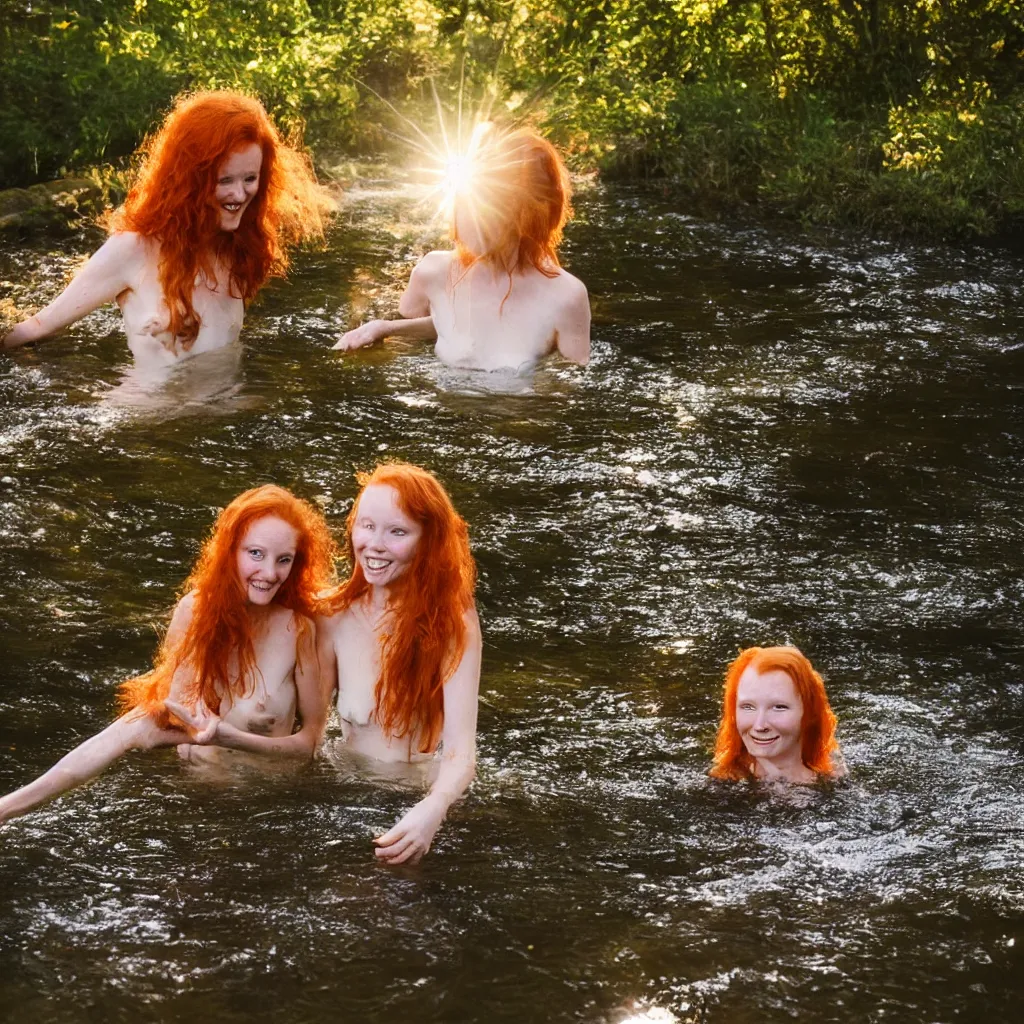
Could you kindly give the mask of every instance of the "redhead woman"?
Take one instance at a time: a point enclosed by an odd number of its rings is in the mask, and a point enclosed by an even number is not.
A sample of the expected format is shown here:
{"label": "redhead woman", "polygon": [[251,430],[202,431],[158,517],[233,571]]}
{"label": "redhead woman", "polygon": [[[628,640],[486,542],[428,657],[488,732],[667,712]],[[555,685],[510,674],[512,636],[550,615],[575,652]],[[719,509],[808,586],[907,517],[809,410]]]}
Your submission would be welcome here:
{"label": "redhead woman", "polygon": [[723,710],[715,747],[712,777],[736,780],[768,779],[808,785],[823,777],[836,777],[846,774],[835,735],[837,720],[831,709],[822,679],[805,656],[795,647],[754,647],[743,650],[728,668],[724,684]]}
{"label": "redhead woman", "polygon": [[426,796],[411,808],[392,829],[375,840],[377,858],[391,864],[417,861],[426,853],[450,805],[464,793],[474,774],[481,636],[473,599],[476,574],[466,527],[440,483],[424,469],[401,463],[378,466],[371,474],[360,476],[361,489],[347,523],[347,551],[352,567],[351,576],[326,601],[333,614],[318,623],[321,662],[331,687],[335,686],[344,744],[349,750],[379,762],[406,763],[433,759],[440,748],[434,781]]}
{"label": "redhead woman", "polygon": [[306,158],[284,143],[259,101],[234,92],[202,92],[180,98],[158,131],[143,146],[142,166],[123,206],[110,220],[111,236],[57,298],[37,314],[15,326],[3,339],[3,348],[13,348],[46,337],[112,300],[121,307],[129,348],[140,366],[169,365],[186,356],[223,348],[238,340],[246,304],[271,276],[283,276],[289,264],[287,246],[321,234],[328,203]]}
{"label": "redhead woman", "polygon": [[[268,485],[243,493],[222,511],[185,585],[151,672],[123,683],[119,698],[125,712],[111,725],[79,746],[38,779],[0,799],[0,822],[18,816],[92,778],[129,750],[177,744],[186,756],[192,741],[256,752],[312,757],[324,728],[329,698],[321,689],[316,656],[313,616],[318,592],[332,581],[334,545],[320,512],[283,489]],[[190,731],[184,723],[202,719],[202,731]]]}
{"label": "redhead woman", "polygon": [[344,335],[334,348],[353,349],[395,335],[418,338],[436,338],[435,354],[448,365],[485,370],[529,368],[556,349],[563,357],[585,366],[590,356],[590,307],[585,285],[560,267],[557,252],[571,209],[569,176],[555,147],[531,130],[522,129],[508,133],[492,132],[484,136],[453,189],[451,229],[455,250],[429,252],[415,267],[398,307],[402,317],[413,318],[399,321],[374,320]]}

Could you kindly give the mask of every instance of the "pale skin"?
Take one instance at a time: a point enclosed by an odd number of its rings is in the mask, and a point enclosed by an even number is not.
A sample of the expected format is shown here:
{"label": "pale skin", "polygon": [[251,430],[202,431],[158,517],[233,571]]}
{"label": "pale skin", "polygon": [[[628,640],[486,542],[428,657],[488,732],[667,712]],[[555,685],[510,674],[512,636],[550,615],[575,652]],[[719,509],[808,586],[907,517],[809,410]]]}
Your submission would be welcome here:
{"label": "pale skin", "polygon": [[[190,727],[188,731],[160,728],[152,716],[140,708],[127,714],[81,744],[35,781],[0,799],[0,822],[25,813],[96,777],[117,759],[132,750],[174,745],[187,757],[195,746],[215,745],[259,753],[273,753],[312,758],[324,729],[328,707],[317,667],[313,624],[273,601],[292,568],[297,537],[295,529],[279,518],[267,515],[251,524],[242,539],[237,554],[238,573],[246,591],[246,609],[253,622],[256,671],[244,696],[223,693],[216,716],[204,707],[188,707],[183,700],[192,676],[188,665],[180,666],[173,678],[166,706]],[[195,592],[179,600],[167,633],[172,645],[183,637],[194,614]],[[301,719],[300,729],[294,730],[297,714]]]}
{"label": "pale skin", "polygon": [[[220,349],[237,342],[244,316],[243,300],[229,290],[228,267],[217,266],[215,280],[198,277],[193,286],[192,304],[201,321],[198,337],[188,351],[167,331],[168,313],[159,277],[160,249],[158,241],[127,231],[113,234],[83,267],[61,294],[40,312],[16,325],[3,339],[1,347],[7,351],[43,339],[76,322],[106,303],[116,302],[121,310],[128,343],[138,366],[145,368],[171,366],[184,357]],[[259,188],[263,152],[255,142],[229,156],[219,168],[214,199],[219,208],[221,230],[234,232]]]}
{"label": "pale skin", "polygon": [[759,778],[802,784],[814,783],[818,775],[803,763],[801,755],[801,728],[803,716],[803,703],[789,674],[781,670],[771,670],[762,674],[751,664],[742,673],[738,682],[736,702],[736,724],[745,748],[754,760],[754,773]]}
{"label": "pale skin", "polygon": [[[422,529],[401,510],[395,490],[387,485],[370,485],[361,494],[352,536],[355,556],[372,587],[368,595],[350,608],[318,622],[319,659],[330,689],[337,685],[337,702],[344,742],[350,750],[379,761],[406,763],[429,758],[432,753],[420,754],[418,737],[386,735],[376,720],[375,688],[380,674],[381,661],[379,636],[387,629],[389,616],[389,586],[410,566]],[[456,670],[443,687],[442,755],[430,791],[389,830],[374,840],[378,860],[391,865],[416,862],[426,854],[450,806],[463,795],[475,773],[477,711],[482,641],[476,611],[470,608],[465,614],[468,644]]]}
{"label": "pale skin", "polygon": [[[461,266],[454,251],[431,251],[418,262],[398,305],[402,320],[373,320],[345,334],[333,348],[348,351],[394,336],[416,339],[436,339],[435,354],[449,366],[478,370],[527,369],[556,351],[565,359],[583,366],[590,360],[590,307],[586,288],[581,281],[558,266],[545,267],[546,274],[532,267],[517,269],[518,249],[514,247],[493,260],[475,262],[467,269]],[[470,252],[481,253],[489,249],[484,229],[468,198],[455,208],[461,242]]]}

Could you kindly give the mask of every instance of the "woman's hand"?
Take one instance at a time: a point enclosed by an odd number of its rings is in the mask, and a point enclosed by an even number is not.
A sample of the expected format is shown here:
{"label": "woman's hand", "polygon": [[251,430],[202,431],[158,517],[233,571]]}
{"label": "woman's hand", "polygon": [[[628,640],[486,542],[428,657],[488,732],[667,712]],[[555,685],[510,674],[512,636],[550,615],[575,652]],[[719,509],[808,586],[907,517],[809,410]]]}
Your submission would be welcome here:
{"label": "woman's hand", "polygon": [[21,346],[38,340],[40,334],[37,323],[32,317],[19,323],[0,339],[0,350],[12,350]]}
{"label": "woman's hand", "polygon": [[378,860],[390,865],[417,863],[429,850],[434,836],[447,813],[447,800],[431,793],[411,808],[392,829],[372,841],[377,847],[375,853]]}
{"label": "woman's hand", "polygon": [[217,733],[221,720],[219,716],[215,714],[201,701],[193,709],[187,706],[167,698],[164,703],[166,708],[174,715],[184,723],[190,734],[190,743],[197,745],[211,745],[216,743]]}
{"label": "woman's hand", "polygon": [[387,336],[389,321],[377,319],[368,322],[356,328],[345,333],[337,343],[333,346],[333,350],[352,350],[375,343]]}

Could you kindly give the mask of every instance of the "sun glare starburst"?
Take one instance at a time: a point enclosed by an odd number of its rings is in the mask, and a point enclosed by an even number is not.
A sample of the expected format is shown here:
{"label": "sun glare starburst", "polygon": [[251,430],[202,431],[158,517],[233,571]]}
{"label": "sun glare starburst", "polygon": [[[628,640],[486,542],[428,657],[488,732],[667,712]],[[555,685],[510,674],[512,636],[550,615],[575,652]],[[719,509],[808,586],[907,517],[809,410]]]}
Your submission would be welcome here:
{"label": "sun glare starburst", "polygon": [[374,93],[414,133],[411,137],[392,130],[388,133],[418,153],[423,163],[410,169],[424,182],[424,201],[432,206],[434,218],[448,220],[452,217],[456,198],[466,199],[471,211],[474,205],[473,182],[481,153],[494,127],[490,119],[493,95],[482,101],[474,113],[464,112],[461,83],[457,108],[453,113],[446,113],[432,81],[437,124],[435,129],[430,135],[418,124],[408,118],[384,98]]}

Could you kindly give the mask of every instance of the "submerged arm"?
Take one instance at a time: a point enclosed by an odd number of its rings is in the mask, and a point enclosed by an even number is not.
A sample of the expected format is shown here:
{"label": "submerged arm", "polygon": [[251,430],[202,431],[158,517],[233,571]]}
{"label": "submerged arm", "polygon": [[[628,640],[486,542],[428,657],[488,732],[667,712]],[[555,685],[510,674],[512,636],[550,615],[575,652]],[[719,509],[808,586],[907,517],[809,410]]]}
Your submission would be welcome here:
{"label": "submerged arm", "polygon": [[105,303],[112,301],[129,287],[143,242],[138,236],[128,233],[119,233],[110,237],[92,257],[58,297],[38,313],[16,325],[2,340],[3,349],[13,348],[41,339],[75,322]]}
{"label": "submerged arm", "polygon": [[476,732],[482,643],[478,618],[474,609],[466,613],[467,646],[459,665],[444,687],[444,718],[441,761],[437,777],[428,794],[404,815],[392,829],[375,840],[377,857],[389,864],[417,862],[430,848],[434,835],[445,817],[450,806],[463,795],[475,775],[476,752]]}
{"label": "submerged arm", "polygon": [[345,333],[342,337],[332,348],[336,350],[351,350],[369,345],[389,337],[401,337],[413,339],[435,340],[437,336],[431,315],[409,319],[389,320],[375,319]]}
{"label": "submerged arm", "polygon": [[[182,730],[160,728],[145,709],[139,708],[125,714],[103,730],[80,744],[40,777],[18,790],[0,799],[0,822],[23,814],[98,776],[112,763],[131,750],[179,744],[188,738]],[[183,634],[191,617],[192,595],[187,595],[178,603],[168,630],[167,643],[172,647]]]}

